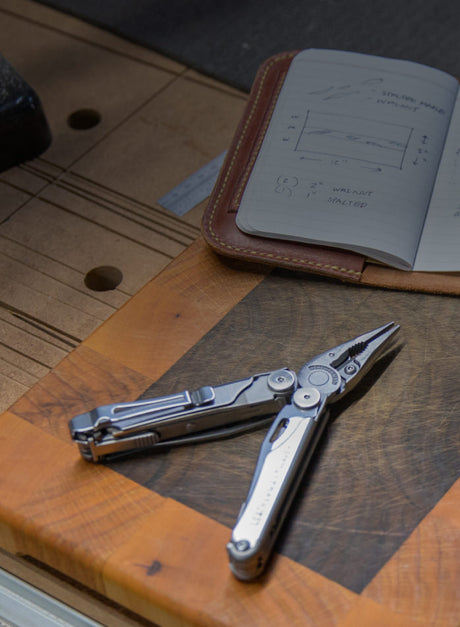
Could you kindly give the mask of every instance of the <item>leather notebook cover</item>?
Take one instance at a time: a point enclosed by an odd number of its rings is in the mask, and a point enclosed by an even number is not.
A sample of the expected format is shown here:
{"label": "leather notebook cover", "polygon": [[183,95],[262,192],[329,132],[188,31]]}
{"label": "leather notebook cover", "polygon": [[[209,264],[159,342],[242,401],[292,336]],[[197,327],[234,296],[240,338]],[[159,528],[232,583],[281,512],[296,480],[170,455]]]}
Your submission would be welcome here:
{"label": "leather notebook cover", "polygon": [[240,201],[259,151],[290,64],[297,51],[291,51],[271,57],[260,67],[253,85],[247,105],[230,147],[203,217],[202,229],[205,240],[217,253],[249,262],[261,263],[328,276],[359,284],[395,289],[412,290],[434,293],[460,294],[460,274],[450,274],[404,271],[373,263],[362,255],[341,249],[249,235],[237,228],[235,220]]}

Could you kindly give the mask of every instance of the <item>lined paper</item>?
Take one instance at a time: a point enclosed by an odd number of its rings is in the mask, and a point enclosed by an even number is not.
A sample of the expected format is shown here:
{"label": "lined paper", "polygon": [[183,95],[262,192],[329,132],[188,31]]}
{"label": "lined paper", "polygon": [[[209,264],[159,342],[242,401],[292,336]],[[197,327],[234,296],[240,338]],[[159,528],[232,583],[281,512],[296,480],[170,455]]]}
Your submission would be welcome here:
{"label": "lined paper", "polygon": [[353,53],[308,49],[296,56],[292,63],[238,212],[237,223],[242,230],[252,234],[299,241],[321,243],[352,249],[404,269],[409,269],[414,262],[458,90],[457,80],[443,72],[414,63]]}

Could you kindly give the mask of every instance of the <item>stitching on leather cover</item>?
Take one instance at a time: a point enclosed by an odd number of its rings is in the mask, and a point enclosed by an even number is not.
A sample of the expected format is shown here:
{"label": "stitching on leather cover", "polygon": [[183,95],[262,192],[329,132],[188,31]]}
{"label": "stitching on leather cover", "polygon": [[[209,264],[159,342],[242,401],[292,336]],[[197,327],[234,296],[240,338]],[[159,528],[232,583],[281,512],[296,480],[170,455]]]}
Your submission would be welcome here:
{"label": "stitching on leather cover", "polygon": [[[274,56],[267,65],[260,79],[252,107],[234,150],[231,160],[210,213],[208,223],[209,233],[213,239],[219,246],[232,251],[246,253],[254,256],[298,264],[319,269],[328,269],[333,270],[358,277],[361,277],[362,273],[353,269],[334,265],[270,253],[266,253],[248,248],[244,247],[239,247],[228,244],[223,240],[219,236],[213,229],[213,222],[217,208],[228,183],[229,178],[232,172],[244,139],[248,129],[258,107],[263,86],[269,72],[273,65],[281,60],[294,56],[292,52]],[[258,139],[257,147],[249,163],[246,168],[246,172],[243,180],[238,189],[238,199],[241,195],[251,171],[264,137],[264,133],[269,123],[276,101],[274,97],[270,113],[264,125],[263,130]],[[284,81],[281,80],[277,92],[279,93]]]}
{"label": "stitching on leather cover", "polygon": [[340,266],[307,260],[300,258],[278,255],[271,253],[266,253],[262,251],[252,250],[248,248],[237,247],[227,244],[217,236],[216,237],[217,242],[226,248],[238,252],[242,252],[256,256],[281,261],[299,264],[306,266],[333,270],[344,273],[357,276],[361,276],[361,272],[355,270]]}

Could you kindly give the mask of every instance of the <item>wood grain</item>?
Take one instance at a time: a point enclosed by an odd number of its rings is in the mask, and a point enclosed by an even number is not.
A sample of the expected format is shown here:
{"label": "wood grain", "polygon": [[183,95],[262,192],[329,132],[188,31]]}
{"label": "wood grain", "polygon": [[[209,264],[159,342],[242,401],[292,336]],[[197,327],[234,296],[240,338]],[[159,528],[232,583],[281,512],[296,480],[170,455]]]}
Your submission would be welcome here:
{"label": "wood grain", "polygon": [[355,603],[350,611],[343,620],[338,623],[341,627],[355,627],[359,625],[372,625],[372,627],[420,627],[427,624],[424,620],[420,622],[392,611],[388,608],[363,597],[361,597],[357,603]]}
{"label": "wood grain", "polygon": [[[387,624],[437,624],[456,625],[459,607],[455,587],[457,576],[458,484],[436,505],[367,586],[361,595],[282,555],[277,555],[265,579],[250,587],[232,579],[224,551],[231,529],[167,494],[163,496],[103,466],[83,463],[64,430],[69,414],[107,401],[109,395],[133,397],[151,384],[154,372],[159,376],[187,351],[198,359],[188,373],[168,372],[185,383],[202,374],[199,353],[212,336],[217,339],[223,328],[229,335],[215,345],[224,366],[213,375],[226,378],[230,371],[253,368],[270,353],[272,360],[299,359],[338,338],[372,326],[377,316],[393,317],[404,322],[404,348],[376,377],[364,395],[353,397],[354,403],[342,408],[333,425],[334,430],[361,419],[376,437],[372,446],[363,445],[362,437],[338,442],[348,471],[324,455],[314,474],[322,470],[343,491],[350,476],[355,487],[368,479],[366,467],[374,465],[381,474],[379,488],[396,487],[396,500],[384,504],[394,520],[395,513],[405,518],[404,500],[416,499],[417,508],[427,501],[424,466],[428,443],[434,444],[437,468],[429,480],[443,476],[454,439],[437,420],[439,412],[451,419],[456,413],[455,377],[439,377],[453,365],[454,357],[443,367],[438,354],[456,343],[456,299],[368,290],[321,280],[311,281],[282,274],[269,283],[263,274],[248,275],[229,267],[197,243],[160,274],[24,397],[4,419],[6,438],[0,441],[2,481],[0,488],[1,545],[10,551],[30,554],[150,619],[164,625],[213,624],[264,625],[272,618],[272,624],[307,625],[350,625],[359,616],[362,625]],[[180,462],[182,454],[203,467],[196,489],[206,495],[212,476],[220,490],[219,503],[229,510],[244,496],[245,485],[232,485],[233,468],[211,451],[212,445],[172,451],[168,472],[163,477],[176,483],[176,490],[186,483],[189,466]],[[192,314],[160,324],[152,307],[167,293],[190,298]],[[389,436],[392,430],[410,435],[418,427],[422,433],[429,429],[425,448],[414,444],[410,456],[420,474],[407,476],[406,450]],[[237,337],[245,324],[256,335],[246,346],[248,360],[236,356]],[[140,344],[148,338],[148,347],[163,346],[160,362],[151,367]],[[302,518],[302,505],[298,504],[286,534],[289,538]],[[289,343],[279,327],[302,332],[300,341]],[[232,326],[231,307],[242,299],[239,326]],[[152,457],[148,460],[161,476],[165,466],[161,459]],[[440,410],[437,395],[453,399],[446,411]],[[251,469],[246,461],[240,472],[249,481]],[[219,285],[225,285],[222,303],[215,296]],[[417,385],[422,365],[425,379],[424,390]],[[349,532],[351,518],[336,521]],[[431,438],[433,426],[441,432],[441,441]],[[351,499],[348,513],[356,514],[356,503]],[[268,344],[264,354],[257,355],[262,343]],[[431,569],[438,559],[446,567]],[[166,375],[157,386],[169,385]],[[197,303],[209,303],[202,313]],[[418,592],[432,587],[428,597]],[[180,348],[171,340],[178,333]],[[431,325],[431,318],[441,320],[438,326]],[[192,280],[201,277],[202,289]],[[131,463],[141,470],[143,461]],[[351,565],[354,570],[358,543]],[[331,550],[331,566],[337,554]],[[299,290],[288,289],[292,281]],[[284,297],[280,303],[277,285]],[[277,310],[278,318],[268,314]]]}
{"label": "wood grain", "polygon": [[[1,473],[9,476],[9,489],[7,498],[4,485],[0,510],[2,547],[14,553],[29,555],[43,562],[99,591],[103,591],[102,578],[103,565],[114,546],[125,541],[132,533],[141,516],[152,511],[161,503],[161,497],[136,489],[135,485],[102,467],[95,468],[83,463],[73,447],[58,440],[7,411],[2,417],[3,427],[8,431],[8,443],[2,440]],[[116,495],[123,493],[123,499],[119,502]]]}
{"label": "wood grain", "polygon": [[[2,546],[12,552],[32,556],[144,616],[167,625],[215,624],[216,618],[223,625],[265,625],[268,613],[275,621],[288,620],[291,625],[314,624],[319,617],[324,625],[334,625],[348,610],[355,598],[352,593],[285,559],[278,560],[276,567],[285,585],[284,590],[277,588],[276,578],[248,587],[235,581],[229,572],[225,560],[215,559],[225,544],[228,530],[209,519],[169,499],[164,499],[102,466],[93,466],[82,461],[74,449],[10,413],[5,413],[1,418],[9,434],[8,445],[0,441],[1,472],[9,471],[11,492],[5,501],[6,487],[2,486],[2,505],[0,509]],[[26,450],[29,462],[25,468],[18,450]],[[43,450],[47,455],[47,464],[43,463]],[[203,538],[199,543],[191,540],[195,537]],[[242,600],[235,605],[236,595]]]}
{"label": "wood grain", "polygon": [[[8,60],[39,95],[54,137],[51,146],[40,158],[0,173],[0,271],[4,279],[0,285],[0,409],[6,409],[57,363],[197,238],[204,202],[180,218],[158,205],[161,196],[227,148],[246,98],[243,94],[187,70],[185,66],[35,2],[0,0],[0,33]],[[85,277],[99,267],[114,267],[121,273],[122,282],[99,292],[89,287]],[[68,117],[82,110],[92,110],[101,117],[98,123],[84,130],[72,127]]]}
{"label": "wood grain", "polygon": [[[152,595],[168,609],[168,616],[163,617],[164,624],[172,624],[227,625],[315,625],[335,625],[346,613],[356,598],[351,592],[281,557],[276,563],[270,577],[253,585],[242,584],[229,575],[225,557],[225,544],[229,536],[229,530],[168,498],[164,503],[160,516],[153,516],[143,520],[138,534],[116,552],[106,566],[105,573],[110,579],[111,595],[129,601],[135,579],[144,598],[141,608],[144,616],[151,608]],[[191,539],[201,538],[200,542]]]}
{"label": "wood grain", "polygon": [[74,351],[54,369],[40,380],[29,393],[18,400],[11,408],[14,413],[66,442],[70,442],[68,422],[75,415],[89,410],[98,405],[114,402],[134,400],[151,384],[152,380],[115,362],[109,360],[103,356],[82,345]]}
{"label": "wood grain", "polygon": [[[277,548],[282,553],[357,592],[363,589],[458,477],[458,423],[456,402],[447,413],[442,399],[455,397],[456,383],[452,360],[444,356],[446,342],[456,343],[454,299],[431,301],[418,294],[390,294],[278,272],[265,279],[156,383],[142,397],[161,395],[184,389],[195,389],[205,384],[216,384],[287,365],[297,370],[311,356],[394,317],[401,324],[403,340],[399,351],[380,363],[350,398],[335,408],[314,465],[297,497],[293,515]],[[239,438],[112,462],[111,467],[157,492],[171,497],[229,526],[234,523],[247,490],[264,432],[258,431]],[[329,302],[345,304],[349,300],[357,303],[353,319],[349,318],[346,305],[329,317],[327,325],[322,326],[320,320]],[[413,330],[421,331],[436,302],[443,325],[443,335],[436,329],[426,329],[423,341]],[[424,370],[426,383],[421,389],[412,382],[412,372]],[[429,358],[421,348],[426,342],[430,345]],[[360,299],[365,298],[366,308],[359,308]]]}
{"label": "wood grain", "polygon": [[[9,61],[40,94],[53,129],[54,145],[42,158],[0,174],[0,271],[0,404],[4,408],[24,394],[2,417],[0,447],[0,548],[33,558],[162,625],[444,625],[458,626],[459,530],[458,430],[458,299],[365,289],[281,273],[266,281],[267,271],[237,269],[214,256],[197,237],[203,204],[179,220],[157,205],[158,197],[226,148],[246,98],[163,57],[29,0],[0,0],[0,32]],[[106,402],[138,398],[155,382],[154,393],[228,379],[287,363],[297,368],[310,354],[391,318],[403,323],[403,349],[336,413],[306,487],[295,506],[272,567],[262,581],[248,587],[232,579],[224,550],[232,523],[248,486],[262,431],[238,439],[129,460],[114,469],[83,462],[66,429],[70,416]],[[84,275],[96,265],[109,263],[122,269],[124,280],[116,289],[96,293],[85,286]],[[68,127],[67,115],[85,106],[101,112],[101,123],[84,133]],[[294,559],[313,559],[309,568],[286,556],[292,550]],[[340,552],[348,557],[348,573]]]}
{"label": "wood grain", "polygon": [[460,479],[454,485],[414,531],[394,557],[379,573],[362,594],[406,616],[414,616],[420,621],[433,625],[458,623],[459,609],[458,594],[460,578],[460,565],[458,551],[460,544]]}
{"label": "wood grain", "polygon": [[[157,378],[189,349],[229,311],[233,305],[263,279],[264,274],[253,272],[238,272],[215,257],[200,238],[168,267],[168,272],[159,275],[153,291],[149,284],[137,294],[136,302],[128,302],[113,319],[111,327],[102,326],[86,340],[86,345],[106,356],[153,379]],[[126,328],[132,328],[135,332],[128,337],[125,332]]]}

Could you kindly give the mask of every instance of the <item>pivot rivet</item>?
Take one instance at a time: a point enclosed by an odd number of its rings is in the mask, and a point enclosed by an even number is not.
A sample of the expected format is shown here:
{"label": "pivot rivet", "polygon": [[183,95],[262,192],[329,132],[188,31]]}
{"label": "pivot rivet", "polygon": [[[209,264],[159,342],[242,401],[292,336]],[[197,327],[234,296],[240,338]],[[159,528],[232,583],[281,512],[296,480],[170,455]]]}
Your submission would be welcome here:
{"label": "pivot rivet", "polygon": [[295,405],[301,409],[307,409],[312,408],[319,404],[321,397],[320,392],[315,388],[300,388],[293,394],[293,401]]}
{"label": "pivot rivet", "polygon": [[284,392],[288,391],[294,387],[296,380],[294,373],[286,369],[282,369],[271,373],[268,379],[268,384],[271,389],[276,392]]}

